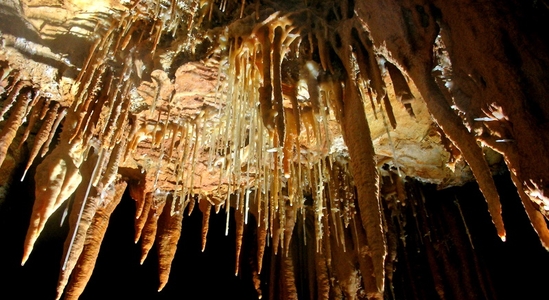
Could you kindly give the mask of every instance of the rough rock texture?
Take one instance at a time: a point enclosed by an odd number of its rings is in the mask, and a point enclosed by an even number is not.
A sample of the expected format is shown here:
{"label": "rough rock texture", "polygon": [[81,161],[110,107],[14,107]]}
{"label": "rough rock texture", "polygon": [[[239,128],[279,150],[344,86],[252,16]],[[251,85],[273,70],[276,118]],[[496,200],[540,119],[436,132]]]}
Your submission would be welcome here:
{"label": "rough rock texture", "polygon": [[[71,230],[67,242],[58,293],[60,298],[66,283],[71,298],[78,298],[86,282],[107,224],[105,220],[97,231],[93,223],[112,214],[126,181],[136,205],[136,243],[141,239],[144,260],[155,241],[159,250],[160,290],[166,285],[185,214],[191,214],[197,203],[205,217],[213,210],[226,212],[226,233],[229,229],[231,207],[237,211],[236,274],[241,267],[242,241],[248,218],[256,218],[258,265],[251,271],[259,274],[266,244],[272,243],[277,258],[272,280],[269,297],[295,298],[304,291],[297,285],[296,243],[310,239],[316,250],[307,269],[311,298],[388,298],[392,289],[392,273],[397,254],[396,234],[405,235],[400,223],[409,201],[421,210],[421,192],[413,182],[435,183],[441,188],[477,181],[500,239],[506,241],[505,221],[493,175],[505,169],[504,162],[542,244],[548,247],[549,187],[548,128],[548,78],[544,73],[549,65],[549,42],[544,36],[549,8],[545,1],[429,1],[425,0],[337,1],[144,1],[9,0],[0,4],[0,165],[0,204],[17,168],[33,173],[36,186],[35,203],[24,247],[23,265],[27,260],[49,217],[69,199],[76,197],[70,216]],[[429,243],[425,245],[436,291],[444,299],[444,290],[456,284],[450,275],[443,281],[447,258]],[[482,273],[477,281],[463,283],[487,295]],[[475,257],[460,244],[459,258]],[[202,237],[205,247],[208,224],[206,217]],[[428,216],[413,214],[429,227]],[[87,274],[69,277],[73,268]],[[75,265],[85,259],[85,267]]]}

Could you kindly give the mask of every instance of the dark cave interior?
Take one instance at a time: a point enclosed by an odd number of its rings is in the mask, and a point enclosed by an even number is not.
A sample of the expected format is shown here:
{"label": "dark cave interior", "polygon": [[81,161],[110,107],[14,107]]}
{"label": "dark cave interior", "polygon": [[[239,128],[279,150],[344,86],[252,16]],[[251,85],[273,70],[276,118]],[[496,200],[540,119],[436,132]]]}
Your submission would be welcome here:
{"label": "dark cave interior", "polygon": [[[393,286],[386,289],[386,299],[438,299],[427,257],[426,241],[430,240],[438,258],[447,269],[440,270],[442,278],[449,282],[452,294],[445,294],[446,299],[539,299],[545,294],[542,288],[549,279],[549,274],[538,271],[549,268],[549,253],[542,247],[525,214],[515,188],[506,173],[494,177],[501,197],[508,238],[507,242],[502,242],[497,236],[486,209],[486,204],[475,182],[464,186],[438,190],[432,185],[416,184],[416,192],[425,193],[425,203],[413,203],[405,209],[410,221],[404,225],[406,247],[401,245],[394,267]],[[81,299],[180,299],[182,292],[187,295],[200,294],[202,299],[221,299],[229,295],[243,299],[258,299],[253,285],[249,264],[243,263],[243,269],[237,277],[234,273],[235,231],[230,229],[228,237],[224,235],[225,217],[223,213],[212,214],[206,250],[201,253],[201,213],[195,210],[191,215],[184,217],[182,235],[174,261],[169,283],[162,292],[157,292],[156,253],[154,247],[144,265],[139,265],[140,249],[132,240],[135,204],[127,192],[113,215],[92,277]],[[64,209],[60,209],[48,223],[43,236],[38,242],[35,254],[23,268],[18,263],[22,250],[22,243],[28,220],[19,216],[27,215],[32,207],[32,181],[15,184],[7,201],[0,206],[0,238],[7,247],[0,247],[0,271],[9,275],[2,280],[2,299],[11,299],[12,291],[17,290],[19,299],[51,299],[55,294],[55,285],[64,242],[68,230],[67,223],[58,228]],[[266,255],[262,280],[263,299],[269,299],[269,276],[276,276],[269,265],[280,256]],[[253,218],[245,231],[244,252],[253,250],[255,242],[249,228],[255,228]],[[300,295],[308,295],[309,287],[305,279],[297,285]],[[303,268],[307,261],[295,262]],[[305,244],[298,251],[307,252]],[[273,250],[269,246],[267,254]],[[32,281],[32,289],[27,285]]]}

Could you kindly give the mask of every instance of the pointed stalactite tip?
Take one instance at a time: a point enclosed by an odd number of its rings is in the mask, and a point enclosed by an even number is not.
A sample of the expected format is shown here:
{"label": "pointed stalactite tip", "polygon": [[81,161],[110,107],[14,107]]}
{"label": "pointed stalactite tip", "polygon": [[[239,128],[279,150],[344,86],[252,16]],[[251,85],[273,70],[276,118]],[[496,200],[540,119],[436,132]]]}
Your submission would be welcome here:
{"label": "pointed stalactite tip", "polygon": [[27,261],[29,257],[31,252],[32,252],[32,248],[30,249],[25,249],[23,255],[21,263],[21,266],[24,266]]}

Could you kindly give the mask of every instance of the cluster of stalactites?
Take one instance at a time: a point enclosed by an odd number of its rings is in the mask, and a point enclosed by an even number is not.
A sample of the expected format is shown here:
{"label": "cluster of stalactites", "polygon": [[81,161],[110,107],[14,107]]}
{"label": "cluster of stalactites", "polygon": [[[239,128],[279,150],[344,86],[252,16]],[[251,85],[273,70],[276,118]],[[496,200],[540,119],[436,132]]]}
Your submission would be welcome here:
{"label": "cluster of stalactites", "polygon": [[[222,165],[223,172],[234,183],[234,188],[229,187],[228,195],[236,194],[238,199],[245,198],[243,210],[245,216],[249,208],[247,191],[252,190],[256,193],[252,212],[258,219],[259,259],[268,234],[272,241],[276,253],[280,244],[287,249],[298,211],[304,216],[304,194],[310,194],[313,200],[316,247],[320,252],[322,240],[329,239],[330,234],[335,234],[337,240],[344,239],[341,229],[348,225],[353,217],[343,218],[339,216],[332,226],[328,225],[338,209],[328,212],[327,207],[336,207],[335,202],[338,198],[330,184],[337,182],[337,177],[329,176],[334,157],[328,154],[332,144],[330,122],[341,122],[345,117],[344,106],[349,98],[357,97],[358,109],[362,110],[362,124],[366,122],[362,97],[373,94],[377,96],[377,106],[382,106],[380,101],[386,96],[380,68],[375,55],[368,55],[360,39],[354,41],[356,46],[361,47],[357,53],[340,52],[342,57],[355,57],[345,69],[335,71],[331,61],[327,30],[319,20],[314,29],[293,23],[294,18],[306,16],[315,20],[305,10],[287,14],[276,12],[256,22],[253,15],[232,24],[223,40],[228,41],[228,62],[226,68],[221,68],[227,73],[226,88],[219,99],[225,102],[219,135],[209,139],[213,142],[210,151],[228,151],[230,162]],[[373,249],[373,270],[363,269],[376,274],[377,283],[364,282],[369,293],[382,294],[383,287],[385,246],[381,225],[381,211],[377,190],[370,187],[368,193],[372,201],[362,202],[363,214],[378,221],[377,225],[365,225],[369,239],[368,245]],[[373,156],[373,147],[370,142],[371,169],[365,176],[377,186],[377,174]],[[407,93],[411,94],[405,80],[398,70],[391,70],[402,77],[403,83],[396,88],[407,88]],[[351,183],[351,174],[347,171],[338,175]],[[352,210],[354,217],[354,201],[350,201],[346,211]],[[240,154],[247,153],[247,160],[242,165]],[[312,60],[313,52],[318,53],[320,62]],[[349,130],[342,125],[344,135],[350,135]],[[353,75],[341,76],[335,72],[342,72]],[[225,203],[228,210],[230,196]],[[357,78],[353,77],[357,72],[362,74]],[[249,184],[248,178],[253,178],[253,184]],[[309,33],[301,37],[301,31]],[[390,117],[393,128],[396,123]]]}
{"label": "cluster of stalactites", "polygon": [[[226,74],[226,79],[219,87],[217,98],[220,109],[217,115],[220,121],[206,125],[206,117],[202,114],[191,120],[172,121],[179,118],[171,112],[171,99],[165,99],[168,103],[168,111],[155,110],[158,93],[149,109],[158,121],[136,120],[132,127],[129,146],[125,153],[134,153],[142,144],[157,150],[157,156],[148,158],[149,164],[142,166],[146,178],[132,186],[134,198],[138,204],[136,219],[136,242],[141,239],[144,259],[155,241],[160,242],[165,228],[170,235],[177,231],[186,208],[191,212],[199,195],[199,206],[205,215],[203,230],[203,247],[206,240],[208,216],[213,204],[218,211],[223,205],[227,213],[227,231],[230,206],[236,207],[237,223],[237,254],[241,246],[242,231],[250,213],[258,219],[258,270],[261,271],[261,260],[267,239],[272,239],[277,253],[279,245],[287,251],[297,216],[306,217],[303,194],[311,195],[313,201],[316,247],[320,252],[322,241],[334,234],[340,246],[345,249],[343,229],[354,223],[355,201],[353,182],[347,166],[337,167],[337,174],[333,175],[336,157],[330,154],[332,130],[329,121],[342,122],[344,97],[362,97],[370,96],[372,105],[383,107],[380,100],[386,96],[375,56],[368,56],[363,45],[357,53],[344,52],[342,56],[354,57],[344,71],[354,74],[355,69],[363,75],[348,81],[335,73],[331,60],[326,27],[319,20],[315,31],[293,25],[292,19],[297,14],[307,15],[306,11],[290,14],[275,13],[256,23],[253,16],[231,25],[227,33],[228,63],[219,69]],[[208,152],[207,168],[219,176],[217,192],[222,198],[200,191],[200,184],[195,173],[197,153]],[[396,78],[395,90],[401,88],[396,94],[409,101],[411,93],[402,74],[393,66],[391,76]],[[161,289],[164,285],[175,250],[174,246],[165,245],[161,265],[169,266],[161,268]],[[377,247],[376,277],[384,276],[378,265],[383,269],[384,245]],[[375,200],[365,205],[378,217],[382,218],[379,203]],[[160,217],[168,214],[169,226],[160,230]],[[387,108],[387,100],[384,106],[392,126],[396,127],[396,122]],[[346,86],[355,81],[356,94],[350,94]],[[160,181],[168,181],[173,189],[159,188]],[[320,62],[311,61],[313,51],[319,53]],[[305,40],[299,33],[304,29],[310,32]],[[377,174],[374,168],[369,174],[376,183]],[[374,188],[370,192],[376,200],[378,193]],[[378,239],[371,238],[368,244],[379,243]],[[380,292],[379,284],[369,291]],[[344,182],[345,189],[338,187],[338,182]],[[300,49],[309,47],[304,55]],[[376,95],[377,105],[371,95]],[[237,256],[236,273],[239,268]],[[373,226],[367,230],[378,230]]]}
{"label": "cluster of stalactites", "polygon": [[[171,114],[171,99],[167,99],[168,111],[155,110],[158,94],[149,108],[150,114],[158,116],[156,123],[132,118],[130,112],[130,93],[135,87],[135,78],[141,78],[144,70],[137,68],[137,52],[147,49],[154,53],[161,36],[170,28],[159,15],[168,13],[159,5],[153,7],[152,24],[137,2],[134,7],[102,27],[98,25],[101,37],[95,40],[74,86],[75,98],[67,109],[53,104],[49,110],[30,113],[44,119],[44,134],[40,128],[36,141],[41,141],[44,135],[50,142],[58,125],[63,124],[59,144],[36,169],[37,196],[25,245],[24,262],[27,258],[48,217],[74,193],[77,204],[71,213],[71,231],[67,241],[58,291],[60,297],[87,238],[86,232],[101,200],[116,180],[118,165],[144,141],[157,151],[149,166],[141,166],[146,178],[139,182],[132,193],[138,204],[136,219],[136,242],[141,238],[144,259],[155,241],[160,244],[161,288],[165,285],[179,235],[183,213],[186,208],[191,212],[195,204],[195,194],[201,195],[200,208],[208,215],[212,204],[225,206],[228,218],[231,205],[237,208],[237,248],[241,246],[242,231],[250,213],[256,217],[259,227],[258,268],[259,272],[267,239],[272,239],[277,253],[279,245],[287,251],[298,215],[306,217],[304,195],[311,195],[317,251],[322,252],[322,241],[333,235],[345,252],[345,236],[342,230],[354,222],[356,199],[352,180],[346,164],[336,163],[339,158],[329,154],[332,132],[329,121],[343,121],[345,98],[361,97],[376,95],[378,102],[385,94],[375,56],[368,55],[362,45],[357,53],[347,53],[345,49],[340,56],[355,57],[344,71],[335,69],[331,62],[329,38],[325,24],[304,10],[288,14],[276,12],[257,22],[253,15],[229,26],[227,79],[218,92],[220,121],[210,130],[204,130],[203,115],[189,122]],[[208,149],[208,168],[219,170],[218,191],[225,199],[214,199],[196,189],[195,170],[197,155],[201,149]],[[27,96],[24,101],[18,101],[12,116],[21,124],[21,114],[29,101],[40,103],[42,98]],[[374,201],[365,205],[377,220],[381,214],[375,189],[371,189]],[[315,22],[315,31],[304,25],[294,25],[293,19],[306,16]],[[8,100],[18,96],[19,90],[26,91],[25,83],[13,84]],[[338,71],[355,75],[355,70],[363,74],[357,78],[335,75]],[[171,182],[172,190],[159,189],[160,180]],[[384,253],[377,253],[375,265],[383,264]],[[47,147],[40,144],[32,152],[48,152]],[[377,176],[374,168],[368,175],[375,183]],[[312,60],[313,52],[319,53],[319,62]],[[370,246],[381,241],[369,237]],[[207,230],[207,218],[203,229],[204,243]],[[368,236],[377,229],[370,226]],[[376,270],[376,278],[384,274]],[[172,174],[162,174],[167,168]]]}
{"label": "cluster of stalactites", "polygon": [[[483,146],[488,147],[502,155],[509,170],[511,178],[516,187],[520,198],[533,227],[537,233],[544,248],[549,250],[549,229],[546,222],[549,217],[546,205],[549,201],[533,182],[522,182],[519,178],[520,172],[517,167],[518,154],[512,139],[510,139],[509,124],[509,118],[503,108],[495,102],[491,103],[481,110],[484,117],[471,118],[471,115],[460,101],[460,88],[454,81],[452,70],[452,63],[441,33],[435,39],[434,52],[437,64],[434,70],[435,80],[448,99],[452,101],[453,107],[457,111],[468,131],[475,133],[475,139],[481,142]],[[465,158],[473,170],[484,169],[483,175],[479,176],[480,170],[474,175],[489,205],[489,209],[501,239],[505,240],[505,233],[498,196],[486,165],[481,159],[474,162],[470,155]],[[449,145],[448,151],[457,158],[462,155],[450,141],[446,139]],[[456,134],[448,130],[444,133],[455,139]]]}
{"label": "cluster of stalactites", "polygon": [[[137,8],[96,27],[98,37],[94,42],[72,89],[75,99],[64,99],[64,103],[71,103],[69,107],[61,107],[60,104],[40,95],[39,89],[34,87],[31,82],[21,79],[16,70],[2,69],[2,84],[7,95],[2,108],[2,116],[10,114],[0,133],[2,161],[24,120],[28,121],[20,146],[35,126],[40,126],[34,140],[25,172],[30,168],[39,153],[44,159],[36,168],[35,176],[36,188],[36,198],[25,243],[22,265],[26,262],[38,237],[50,216],[70,198],[74,201],[69,217],[70,231],[66,241],[58,288],[58,298],[61,296],[72,272],[74,278],[81,278],[72,283],[70,289],[79,286],[85,286],[88,276],[80,276],[93,268],[104,231],[89,224],[105,226],[91,220],[108,217],[114,208],[109,205],[120,200],[125,184],[119,182],[118,168],[127,154],[129,135],[135,127],[130,114],[131,92],[136,86],[135,79],[141,77],[143,70],[138,68],[134,55],[137,48],[146,46],[154,52],[164,28],[163,24],[153,26],[153,30],[148,31],[147,22]],[[49,147],[59,126],[63,128],[57,145],[52,151]],[[85,255],[87,243],[92,243],[90,251],[94,252],[92,256]],[[89,270],[75,269],[77,262]]]}
{"label": "cluster of stalactites", "polygon": [[[50,216],[70,198],[74,201],[69,217],[70,231],[66,241],[58,287],[58,299],[62,295],[70,277],[71,282],[66,290],[67,298],[78,298],[91,274],[106,225],[94,219],[106,220],[122,196],[125,183],[119,181],[118,167],[136,148],[142,136],[151,137],[151,147],[161,149],[155,169],[147,168],[147,174],[155,177],[153,187],[147,187],[162,196],[155,203],[156,208],[169,200],[171,209],[169,216],[170,221],[181,215],[193,192],[193,172],[188,172],[197,152],[197,126],[183,121],[173,122],[169,111],[165,122],[157,122],[152,125],[140,123],[130,111],[133,91],[137,88],[138,81],[148,70],[140,67],[143,62],[137,52],[146,48],[153,57],[161,36],[177,27],[176,19],[166,17],[180,14],[181,7],[174,2],[167,11],[159,2],[152,11],[137,1],[133,7],[109,21],[100,21],[93,36],[98,36],[93,43],[72,89],[75,99],[64,99],[71,107],[64,107],[40,95],[38,90],[28,81],[20,80],[17,71],[2,70],[2,81],[8,96],[3,106],[2,117],[9,112],[9,118],[1,130],[2,160],[24,119],[29,116],[25,139],[35,124],[42,124],[35,138],[26,170],[30,168],[39,153],[45,160],[35,168],[36,198],[24,248],[23,265],[28,259],[34,244]],[[155,190],[164,161],[172,161],[177,160],[173,180],[177,194],[167,199],[168,193]],[[177,241],[180,230],[173,227],[182,225],[180,219],[167,224],[168,233],[159,235],[158,242],[162,242],[164,235]],[[166,257],[158,255],[165,270],[160,290],[167,281],[167,275],[176,248]],[[51,152],[49,148],[58,126],[62,128],[58,144]],[[167,136],[172,140],[169,155],[164,156],[164,151],[168,152],[165,142]],[[147,219],[147,213],[140,214],[138,220]],[[166,242],[164,248],[172,248],[173,242]],[[150,114],[155,113],[154,102]],[[158,110],[158,118],[165,115]]]}
{"label": "cluster of stalactites", "polygon": [[[138,54],[148,50],[148,61],[152,62],[160,39],[166,33],[175,33],[185,4],[157,2],[150,7],[138,1],[129,9],[97,28],[99,37],[94,41],[73,89],[75,96],[70,107],[64,107],[41,96],[31,83],[20,79],[15,72],[3,69],[0,78],[6,88],[1,117],[10,114],[0,133],[0,164],[24,119],[29,120],[25,137],[35,124],[40,126],[33,145],[27,169],[39,153],[45,159],[36,169],[36,199],[25,245],[24,263],[49,216],[74,194],[75,204],[69,218],[71,229],[67,240],[58,290],[59,298],[73,271],[67,295],[78,297],[72,290],[84,286],[95,261],[104,230],[91,225],[95,219],[112,212],[125,186],[118,178],[118,165],[145,145],[158,155],[143,160],[149,164],[140,166],[144,173],[140,181],[130,183],[130,191],[137,204],[135,241],[141,240],[143,261],[154,243],[159,246],[160,290],[166,284],[186,209],[190,214],[197,203],[204,215],[203,232],[203,248],[206,242],[209,215],[214,204],[218,211],[223,205],[227,213],[227,231],[230,206],[236,208],[237,253],[236,273],[239,269],[239,257],[244,227],[250,214],[255,216],[258,226],[258,273],[260,270],[267,239],[272,239],[276,253],[281,247],[287,257],[292,234],[300,215],[305,223],[308,206],[312,209],[316,248],[320,261],[348,250],[345,229],[354,228],[354,244],[363,278],[363,285],[369,295],[380,296],[383,292],[387,250],[379,192],[379,178],[364,107],[369,102],[376,116],[381,115],[388,132],[397,126],[383,78],[388,74],[398,100],[414,115],[410,102],[413,98],[405,77],[397,65],[387,62],[374,51],[362,25],[354,18],[342,20],[332,35],[324,21],[305,9],[290,13],[263,11],[244,17],[245,1],[241,2],[240,19],[231,24],[220,38],[220,46],[226,47],[228,53],[219,70],[227,75],[217,91],[219,121],[207,123],[208,116],[202,114],[193,119],[184,118],[172,110],[173,91],[169,99],[158,99],[158,92],[148,109],[150,118],[138,119],[131,112],[131,94],[147,70],[139,67],[143,62]],[[207,193],[200,190],[200,180],[196,175],[199,155],[208,156],[205,165],[218,176],[218,189]],[[331,122],[339,123],[350,153],[350,164],[330,152],[333,133]],[[213,12],[213,1],[190,4],[202,19]],[[58,146],[50,152],[49,146],[60,123],[63,129]],[[237,2],[221,1],[221,13]],[[156,109],[157,99],[168,103],[167,110]],[[310,195],[313,204],[305,205],[304,195]],[[356,215],[365,231],[356,230]],[[189,34],[194,21],[191,16],[187,30]],[[81,260],[87,269],[80,271]],[[86,256],[86,248],[94,255]],[[296,22],[300,18],[311,22]],[[323,268],[318,273],[328,275]],[[497,216],[497,208],[490,211]]]}
{"label": "cluster of stalactites", "polygon": [[[261,263],[267,239],[272,239],[275,252],[281,247],[287,250],[299,211],[304,209],[304,195],[314,192],[317,205],[318,223],[323,222],[323,187],[326,181],[324,168],[318,159],[328,153],[330,133],[327,124],[327,116],[322,120],[312,111],[309,100],[298,103],[298,81],[282,81],[281,67],[285,54],[297,36],[286,17],[279,18],[275,15],[249,29],[254,33],[249,36],[233,37],[229,39],[227,66],[220,65],[220,72],[225,71],[227,78],[218,93],[218,100],[222,105],[219,124],[216,130],[210,131],[204,139],[209,150],[209,168],[221,168],[219,182],[227,185],[224,203],[227,214],[227,227],[230,205],[236,207],[237,223],[237,254],[241,250],[243,225],[247,223],[249,214],[253,214],[258,221],[258,271],[261,272]],[[317,228],[321,233],[323,225],[318,224]],[[238,273],[239,258],[237,257],[236,272]],[[317,234],[318,239],[322,239],[322,234]]]}
{"label": "cluster of stalactites", "polygon": [[[117,182],[118,173],[117,169],[124,152],[126,136],[128,130],[127,115],[128,100],[124,103],[122,97],[110,98],[104,93],[91,92],[79,105],[76,100],[71,107],[62,107],[57,101],[52,101],[29,81],[20,78],[18,71],[4,68],[1,75],[3,88],[5,85],[5,100],[2,107],[2,117],[10,115],[3,125],[0,135],[2,164],[10,146],[14,149],[23,145],[31,132],[37,129],[30,151],[23,178],[39,154],[44,159],[36,168],[35,176],[36,190],[36,198],[25,243],[22,265],[26,262],[38,237],[50,216],[73,194],[75,203],[69,217],[71,230],[65,246],[64,262],[60,279],[60,296],[71,272],[79,258],[87,239],[100,240],[105,231],[99,231],[90,235],[86,233],[99,228],[90,226],[91,219],[104,219],[96,215],[105,209],[112,202],[120,201],[123,190]],[[61,123],[63,129],[57,144],[53,150],[50,147]],[[87,268],[93,267],[96,258],[87,258]],[[18,133],[21,137],[18,141],[19,146],[11,144]],[[97,84],[104,80],[95,78]],[[98,251],[99,243],[94,246]],[[106,77],[102,74],[97,77]]]}

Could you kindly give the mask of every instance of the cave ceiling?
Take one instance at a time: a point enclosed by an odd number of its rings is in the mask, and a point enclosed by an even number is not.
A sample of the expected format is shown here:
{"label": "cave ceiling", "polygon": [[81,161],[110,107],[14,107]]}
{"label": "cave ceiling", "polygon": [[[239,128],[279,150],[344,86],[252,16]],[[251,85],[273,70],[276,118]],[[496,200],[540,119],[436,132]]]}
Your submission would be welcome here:
{"label": "cave ceiling", "polygon": [[[0,3],[0,152],[2,200],[14,180],[35,180],[35,201],[21,259],[24,265],[51,214],[72,204],[67,219],[70,225],[57,290],[59,298],[77,299],[90,277],[109,218],[127,188],[136,204],[135,241],[141,245],[144,261],[154,244],[159,252],[159,291],[167,283],[184,216],[198,209],[204,214],[203,247],[207,247],[208,215],[226,211],[228,232],[229,210],[234,209],[237,235],[237,257],[242,245],[242,233],[251,216],[257,221],[257,270],[260,274],[266,239],[276,251],[287,254],[297,220],[311,213],[317,253],[347,256],[341,260],[354,265],[352,273],[330,265],[328,257],[318,258],[329,266],[316,274],[320,286],[326,271],[335,276],[340,294],[350,298],[383,298],[390,261],[394,259],[387,241],[385,210],[404,205],[410,195],[408,182],[431,183],[443,188],[476,181],[484,197],[498,236],[505,242],[506,235],[499,196],[491,175],[508,171],[543,247],[549,247],[547,183],[549,179],[549,160],[547,154],[548,75],[547,41],[539,37],[537,24],[548,14],[546,1],[537,1],[540,11],[527,27],[518,21],[529,17],[521,5],[511,1],[500,6],[494,1],[464,3],[457,1],[233,1],[6,0]],[[285,275],[284,298],[292,298],[295,292]],[[334,298],[328,283],[326,289],[319,288],[319,298]],[[355,255],[341,255],[345,248],[356,249]],[[234,272],[240,272],[238,256]],[[23,170],[22,178],[13,178]]]}

